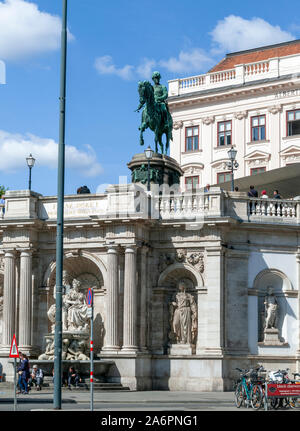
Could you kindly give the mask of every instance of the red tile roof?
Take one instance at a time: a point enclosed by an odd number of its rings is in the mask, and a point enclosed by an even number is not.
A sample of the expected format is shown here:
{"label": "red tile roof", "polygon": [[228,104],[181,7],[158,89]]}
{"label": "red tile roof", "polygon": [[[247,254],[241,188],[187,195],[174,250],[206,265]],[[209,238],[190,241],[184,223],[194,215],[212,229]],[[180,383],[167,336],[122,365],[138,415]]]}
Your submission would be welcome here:
{"label": "red tile roof", "polygon": [[295,54],[300,54],[300,40],[293,41],[270,46],[262,47],[246,51],[238,52],[229,54],[208,72],[215,72],[225,70],[233,69],[235,65],[242,64],[252,63],[261,61],[266,60],[271,58],[282,57]]}

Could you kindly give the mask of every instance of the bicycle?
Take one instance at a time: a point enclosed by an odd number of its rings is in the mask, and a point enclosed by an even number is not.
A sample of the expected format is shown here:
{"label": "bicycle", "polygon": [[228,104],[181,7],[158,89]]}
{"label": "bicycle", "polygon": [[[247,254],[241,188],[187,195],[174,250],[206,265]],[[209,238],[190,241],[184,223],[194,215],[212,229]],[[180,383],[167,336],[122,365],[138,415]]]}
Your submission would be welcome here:
{"label": "bicycle", "polygon": [[236,368],[241,374],[240,379],[236,382],[235,394],[234,398],[236,407],[239,408],[244,405],[248,408],[250,404],[252,408],[256,410],[260,408],[263,402],[263,392],[261,387],[258,383],[258,372],[262,370],[262,367],[258,367],[260,368],[254,369],[244,370]]}
{"label": "bicycle", "polygon": [[[268,375],[269,379],[269,383],[279,384],[283,383],[287,384],[291,382],[288,376],[288,372],[289,368],[285,370],[270,371]],[[277,398],[275,397],[270,399],[270,406],[274,409],[282,408],[286,408],[290,407],[290,398],[286,397],[287,398]]]}
{"label": "bicycle", "polygon": [[[300,408],[300,398],[292,397],[293,398],[289,398],[289,406],[293,409],[295,409]],[[295,384],[300,384],[300,380],[296,380],[296,377],[300,377],[300,374],[298,373],[292,373],[294,377],[294,380],[290,381]]]}

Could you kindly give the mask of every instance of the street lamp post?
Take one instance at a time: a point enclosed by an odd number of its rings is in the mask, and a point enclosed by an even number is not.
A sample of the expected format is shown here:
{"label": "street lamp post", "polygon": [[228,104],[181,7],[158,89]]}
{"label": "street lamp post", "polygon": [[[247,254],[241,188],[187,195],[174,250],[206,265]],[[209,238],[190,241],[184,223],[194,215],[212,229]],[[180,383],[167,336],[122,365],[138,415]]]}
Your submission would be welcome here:
{"label": "street lamp post", "polygon": [[227,166],[231,171],[231,191],[234,191],[234,169],[237,169],[239,166],[238,162],[235,159],[237,154],[237,150],[235,150],[232,146],[231,148],[228,152],[229,162],[226,162]]}
{"label": "street lamp post", "polygon": [[144,151],[146,159],[147,159],[148,163],[147,179],[147,183],[148,201],[148,218],[152,217],[151,216],[151,204],[150,185],[150,160],[152,159],[154,152],[149,145],[148,148]]}
{"label": "street lamp post", "polygon": [[32,156],[31,152],[29,156],[29,157],[26,158],[27,165],[29,169],[29,189],[31,192],[31,171],[34,166],[36,159]]}

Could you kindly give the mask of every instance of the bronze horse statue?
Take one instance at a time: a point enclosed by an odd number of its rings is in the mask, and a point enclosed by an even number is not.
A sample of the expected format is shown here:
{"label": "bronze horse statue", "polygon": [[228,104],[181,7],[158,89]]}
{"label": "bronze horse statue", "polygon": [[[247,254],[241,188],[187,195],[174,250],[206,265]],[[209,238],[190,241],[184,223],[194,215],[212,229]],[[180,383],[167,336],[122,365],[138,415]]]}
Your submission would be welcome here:
{"label": "bronze horse statue", "polygon": [[[158,143],[162,154],[167,154],[169,146],[169,142],[173,139],[172,135],[173,123],[172,118],[168,110],[168,109],[163,110],[158,102],[155,101],[153,85],[148,81],[140,81],[138,87],[140,102],[137,112],[145,105],[142,115],[141,126],[139,127],[140,133],[140,144],[144,146],[144,141],[143,134],[146,129],[149,128],[155,133],[155,152],[158,153]],[[165,152],[164,149],[164,145],[161,139],[164,133],[166,136]]]}

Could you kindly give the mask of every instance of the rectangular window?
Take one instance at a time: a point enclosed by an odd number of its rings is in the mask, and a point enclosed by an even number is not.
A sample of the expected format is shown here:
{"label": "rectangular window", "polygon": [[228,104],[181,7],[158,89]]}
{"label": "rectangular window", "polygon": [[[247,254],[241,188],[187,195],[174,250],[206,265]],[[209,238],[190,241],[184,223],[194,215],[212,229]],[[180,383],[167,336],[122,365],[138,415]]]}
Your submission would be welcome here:
{"label": "rectangular window", "polygon": [[195,177],[187,177],[185,178],[186,190],[194,190],[198,188],[199,184],[199,177],[197,176],[193,176]]}
{"label": "rectangular window", "polygon": [[185,137],[186,135],[185,142],[185,151],[193,151],[198,150],[199,146],[199,126],[194,126],[192,127],[187,127],[185,130]]}
{"label": "rectangular window", "polygon": [[260,116],[252,117],[251,120],[251,141],[258,141],[265,140],[266,138],[266,118],[265,114]]}
{"label": "rectangular window", "polygon": [[218,184],[223,183],[227,181],[230,181],[231,179],[231,173],[229,172],[224,172],[222,173],[218,173],[217,176],[217,182]]}
{"label": "rectangular window", "polygon": [[288,111],[287,114],[287,136],[299,135],[300,133],[300,110],[295,110],[293,111]]}
{"label": "rectangular window", "polygon": [[261,167],[259,168],[255,168],[251,169],[250,173],[251,175],[255,175],[261,173],[266,172],[266,167]]}
{"label": "rectangular window", "polygon": [[227,121],[225,122],[219,122],[218,125],[218,146],[224,146],[228,145],[231,146],[232,138],[232,121]]}

